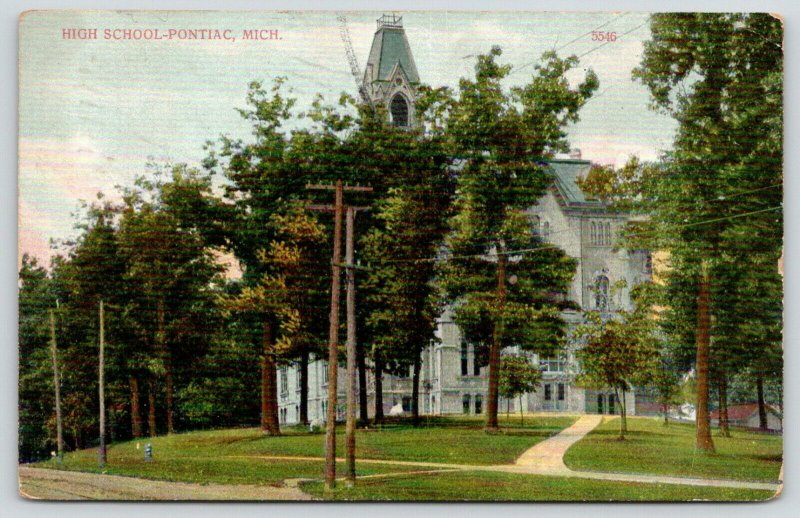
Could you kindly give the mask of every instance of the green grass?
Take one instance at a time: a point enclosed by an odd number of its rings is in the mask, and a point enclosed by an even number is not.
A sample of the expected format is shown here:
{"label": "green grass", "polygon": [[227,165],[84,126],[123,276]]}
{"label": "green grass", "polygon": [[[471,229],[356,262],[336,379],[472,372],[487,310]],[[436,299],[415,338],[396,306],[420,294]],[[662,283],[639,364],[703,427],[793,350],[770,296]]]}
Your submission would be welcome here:
{"label": "green grass", "polygon": [[487,472],[466,471],[385,478],[358,481],[353,489],[341,486],[331,495],[325,493],[321,482],[302,483],[301,488],[305,491],[321,498],[340,500],[397,501],[634,501],[683,501],[698,500],[721,501],[764,501],[775,495],[769,491],[618,482],[596,480]]}
{"label": "green grass", "polygon": [[[296,427],[284,429],[284,436],[274,437],[266,436],[257,429],[234,429],[192,432],[113,444],[108,449],[108,465],[101,471],[97,466],[97,450],[91,449],[68,453],[61,465],[52,460],[37,464],[38,467],[123,475],[165,480],[201,483],[208,482],[235,484],[279,484],[286,478],[321,478],[323,471],[323,460],[274,460],[257,458],[261,456],[324,457],[324,434],[308,432]],[[476,418],[431,418],[415,429],[406,421],[399,421],[379,429],[359,430],[357,434],[358,458],[367,459],[490,465],[510,463],[528,448],[572,424],[576,417],[528,417],[525,427],[518,426],[518,420],[500,421],[504,426],[498,434],[489,435],[482,431],[483,420]],[[419,470],[420,467],[357,463],[358,475]],[[344,429],[337,429],[337,456],[344,457]],[[153,462],[143,461],[143,447],[149,441],[153,446]]]}
{"label": "green grass", "polygon": [[583,470],[607,472],[656,474],[673,476],[762,481],[773,482],[778,480],[782,461],[783,440],[781,436],[733,430],[731,438],[723,438],[714,433],[715,453],[702,453],[695,450],[695,429],[694,425],[671,423],[666,427],[661,420],[653,418],[628,418],[629,433],[624,441],[618,440],[619,418],[606,418],[600,426],[568,450],[564,460],[567,466],[575,470]]}

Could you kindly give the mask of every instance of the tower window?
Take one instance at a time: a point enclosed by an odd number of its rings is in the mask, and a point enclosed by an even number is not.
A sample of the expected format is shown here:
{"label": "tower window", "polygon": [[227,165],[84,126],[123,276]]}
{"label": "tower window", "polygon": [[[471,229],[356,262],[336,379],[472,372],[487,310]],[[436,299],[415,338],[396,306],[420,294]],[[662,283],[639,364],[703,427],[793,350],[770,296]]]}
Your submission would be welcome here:
{"label": "tower window", "polygon": [[409,124],[409,109],[408,104],[401,94],[398,94],[393,97],[390,105],[390,109],[392,120],[392,124],[397,127],[407,127]]}

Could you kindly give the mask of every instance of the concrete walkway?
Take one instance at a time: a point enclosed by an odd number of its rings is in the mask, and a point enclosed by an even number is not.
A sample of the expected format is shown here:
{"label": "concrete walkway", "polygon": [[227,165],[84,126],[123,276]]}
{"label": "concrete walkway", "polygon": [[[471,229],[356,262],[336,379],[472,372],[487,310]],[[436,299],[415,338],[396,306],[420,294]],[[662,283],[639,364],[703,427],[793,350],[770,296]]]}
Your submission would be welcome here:
{"label": "concrete walkway", "polygon": [[[782,489],[782,484],[721,479],[689,478],[653,475],[582,471],[574,471],[564,464],[564,456],[569,448],[584,437],[602,422],[602,415],[583,415],[570,427],[528,449],[512,465],[479,465],[370,459],[358,459],[356,463],[407,466],[424,468],[428,471],[487,471],[534,475],[567,477],[624,482],[681,485],[763,490],[779,493]],[[266,460],[324,460],[320,457],[256,456],[249,455],[236,457],[260,458]],[[408,475],[414,472],[398,472],[374,476],[384,478]],[[336,460],[344,462],[344,458]]]}
{"label": "concrete walkway", "polygon": [[545,472],[550,475],[560,474],[564,475],[574,473],[563,462],[564,455],[569,448],[601,423],[602,415],[583,415],[573,425],[563,430],[556,435],[537,444],[523,453],[516,461],[514,465],[521,468],[538,472]]}
{"label": "concrete walkway", "polygon": [[626,482],[683,485],[763,490],[781,492],[783,484],[716,479],[672,477],[668,476],[581,471],[573,471],[565,465],[563,459],[568,449],[602,422],[602,415],[583,415],[573,425],[563,430],[558,434],[534,446],[525,452],[518,458],[513,466],[493,466],[502,471],[550,476],[558,476]]}

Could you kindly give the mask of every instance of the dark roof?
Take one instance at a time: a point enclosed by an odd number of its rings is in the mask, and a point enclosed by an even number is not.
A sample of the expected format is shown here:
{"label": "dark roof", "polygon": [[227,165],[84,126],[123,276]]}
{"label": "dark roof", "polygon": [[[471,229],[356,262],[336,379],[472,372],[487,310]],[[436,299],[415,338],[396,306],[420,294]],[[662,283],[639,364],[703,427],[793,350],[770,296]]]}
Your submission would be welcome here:
{"label": "dark roof", "polygon": [[[758,412],[758,403],[749,403],[745,404],[732,405],[728,407],[728,419],[732,421],[745,420],[751,417]],[[778,412],[770,405],[765,405],[768,412],[777,415]],[[710,417],[712,419],[719,419],[719,410],[711,412]]]}
{"label": "dark roof", "polygon": [[373,65],[373,77],[366,77],[367,81],[388,81],[395,66],[399,64],[410,83],[419,83],[419,76],[404,30],[400,28],[386,26],[379,29],[375,34],[367,63]]}
{"label": "dark roof", "polygon": [[596,209],[601,208],[605,205],[598,200],[588,200],[579,186],[577,182],[578,178],[585,178],[588,174],[591,168],[591,162],[587,160],[565,159],[555,159],[546,161],[550,172],[554,179],[554,184],[563,203],[568,206],[576,208]]}

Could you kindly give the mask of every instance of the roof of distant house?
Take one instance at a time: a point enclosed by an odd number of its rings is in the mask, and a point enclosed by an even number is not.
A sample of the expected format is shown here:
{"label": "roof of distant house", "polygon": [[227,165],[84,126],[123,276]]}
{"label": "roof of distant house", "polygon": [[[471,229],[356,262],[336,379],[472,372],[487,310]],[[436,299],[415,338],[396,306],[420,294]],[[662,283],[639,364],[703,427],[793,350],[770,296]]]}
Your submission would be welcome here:
{"label": "roof of distant house", "polygon": [[[728,407],[728,419],[732,421],[748,419],[758,412],[758,403],[748,403],[746,404],[742,404],[732,405]],[[767,410],[775,415],[779,414],[778,410],[770,405],[766,405]],[[719,419],[719,410],[711,412],[710,417],[712,419]]]}

